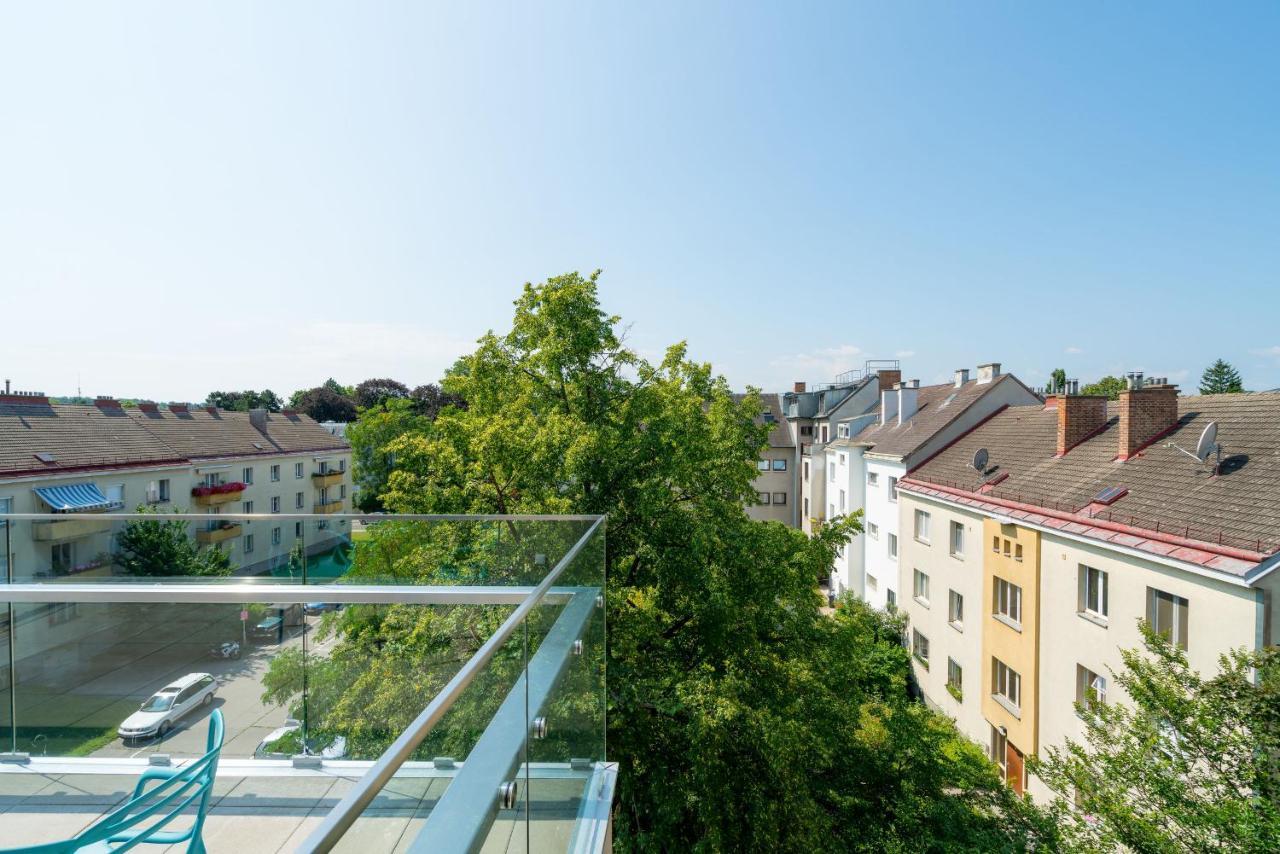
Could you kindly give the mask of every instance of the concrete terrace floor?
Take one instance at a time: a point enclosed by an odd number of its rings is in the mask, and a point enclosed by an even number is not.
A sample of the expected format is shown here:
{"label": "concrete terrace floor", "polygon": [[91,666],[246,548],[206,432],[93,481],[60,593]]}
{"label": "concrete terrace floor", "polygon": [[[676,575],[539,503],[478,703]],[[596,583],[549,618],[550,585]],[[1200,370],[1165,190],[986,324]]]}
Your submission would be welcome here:
{"label": "concrete terrace floor", "polygon": [[[253,774],[220,768],[203,834],[208,852],[294,852],[359,777],[332,772],[279,769],[277,773]],[[0,769],[0,849],[67,839],[131,796],[137,773],[45,773],[11,767]],[[528,822],[524,821],[525,809],[500,812],[481,851],[489,853],[569,850],[584,791],[583,779],[534,779]],[[357,821],[335,850],[357,852],[401,852],[413,842],[451,778],[436,776],[397,776]],[[186,850],[183,845],[170,847],[169,852]],[[166,850],[147,845],[147,851]]]}

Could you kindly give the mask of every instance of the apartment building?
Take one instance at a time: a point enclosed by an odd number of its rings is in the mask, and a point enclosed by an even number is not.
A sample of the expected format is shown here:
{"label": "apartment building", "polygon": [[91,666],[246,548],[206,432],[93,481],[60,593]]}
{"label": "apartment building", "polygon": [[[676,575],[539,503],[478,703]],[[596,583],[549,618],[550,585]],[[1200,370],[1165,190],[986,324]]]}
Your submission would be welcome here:
{"label": "apartment building", "polygon": [[[756,491],[756,501],[747,507],[748,516],[760,521],[778,521],[793,527],[797,525],[795,496],[796,492],[795,441],[788,423],[782,416],[782,395],[775,393],[762,393],[758,396],[763,408],[756,422],[770,426],[767,448],[757,462],[758,473],[754,483]],[[735,395],[735,401],[741,401],[746,395]]]}
{"label": "apartment building", "polygon": [[[843,473],[835,487],[842,494],[861,494],[864,500],[856,506],[865,510],[861,555],[853,557],[848,549],[833,567],[832,588],[838,592],[849,589],[879,608],[894,606],[903,592],[899,585],[899,553],[901,545],[897,483],[913,468],[1004,407],[1041,403],[1042,399],[1011,374],[1003,374],[999,363],[980,364],[973,380],[968,369],[956,370],[950,383],[921,387],[918,380],[896,383],[893,388],[882,390],[875,416],[851,432],[848,439],[839,439],[826,451],[828,470]],[[846,457],[858,465],[841,466]]]}
{"label": "apartment building", "polygon": [[[1123,669],[1120,650],[1141,647],[1139,621],[1145,619],[1186,651],[1192,667],[1208,675],[1216,670],[1219,655],[1234,648],[1258,649],[1273,642],[1280,543],[1280,394],[1179,397],[1176,388],[1162,382],[1146,386],[1138,376],[1116,402],[1075,394],[1052,395],[1044,405],[1006,407],[909,472],[898,484],[902,531],[899,560],[915,673],[928,702],[954,717],[963,731],[988,748],[1012,786],[1044,799],[1049,792],[1025,770],[1026,757],[1084,734],[1074,703],[1127,701],[1111,673]],[[1197,459],[1193,452],[1211,422],[1222,450]]]}
{"label": "apartment building", "polygon": [[[39,394],[0,394],[0,513],[73,513],[131,511],[142,505],[164,511],[218,514],[337,513],[350,507],[350,446],[305,416],[296,413],[230,412],[174,404],[164,408],[149,402],[127,409],[111,398],[98,398],[93,405],[60,405]],[[115,526],[108,518],[96,523],[79,518],[65,521],[15,522],[5,527],[0,556],[0,574],[12,570],[15,577],[110,576]],[[201,522],[192,533],[200,544],[225,551],[242,574],[264,573],[304,537],[310,553],[341,532],[304,531],[300,522],[282,520],[278,526],[263,522]]]}
{"label": "apartment building", "polygon": [[901,374],[897,360],[869,360],[863,369],[846,372],[833,383],[808,392],[806,382],[796,382],[792,392],[783,394],[783,406],[797,444],[797,464],[800,470],[799,493],[799,524],[806,533],[812,533],[814,520],[822,521],[838,514],[838,490],[829,494],[827,488],[835,474],[827,467],[824,448],[837,434],[840,424],[867,414],[877,406],[882,390],[890,388],[900,380]]}

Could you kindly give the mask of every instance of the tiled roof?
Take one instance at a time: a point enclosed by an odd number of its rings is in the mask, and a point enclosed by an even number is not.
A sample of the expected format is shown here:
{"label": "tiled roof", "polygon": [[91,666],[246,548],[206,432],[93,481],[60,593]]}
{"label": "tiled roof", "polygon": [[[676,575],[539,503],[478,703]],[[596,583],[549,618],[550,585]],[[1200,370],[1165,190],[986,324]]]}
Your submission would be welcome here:
{"label": "tiled roof", "polygon": [[[762,415],[756,419],[756,423],[765,423],[764,413],[772,414],[772,428],[769,435],[769,448],[794,448],[795,444],[791,437],[789,428],[784,420],[778,393],[762,393],[758,396],[762,403]],[[736,402],[740,402],[748,396],[744,393],[736,393],[732,396]]]}
{"label": "tiled roof", "polygon": [[[1192,542],[1209,549],[1259,557],[1280,551],[1280,407],[1280,393],[1179,397],[1176,429],[1124,462],[1118,461],[1118,403],[1109,404],[1106,427],[1059,458],[1055,457],[1058,410],[1035,406],[1008,407],[911,472],[904,484],[909,490],[912,482],[941,485],[976,496],[984,482],[995,484],[979,495],[985,500],[1039,507],[1085,527],[1097,522],[1157,542]],[[1219,424],[1218,442],[1224,447],[1221,472],[1214,477],[1212,462],[1200,464],[1167,443],[1191,450],[1210,420]],[[1109,486],[1129,490],[1111,506],[1088,509],[1096,495]],[[979,448],[988,450],[989,462],[985,478],[969,466]]]}
{"label": "tiled roof", "polygon": [[1001,374],[993,382],[981,383],[974,379],[957,388],[953,383],[921,387],[918,391],[917,412],[904,424],[899,426],[896,417],[882,427],[878,419],[870,424],[854,438],[853,443],[870,446],[870,453],[904,457],[912,453],[958,417],[984,394],[996,388],[1002,383],[1020,383],[1012,374]]}
{"label": "tiled roof", "polygon": [[221,411],[212,414],[202,408],[192,408],[190,412],[180,414],[164,409],[154,412],[129,409],[129,414],[140,426],[186,457],[196,459],[232,456],[245,456],[347,449],[348,445],[344,440],[331,434],[308,416],[300,415],[267,414],[266,430],[260,430],[251,424],[249,413]]}
{"label": "tiled roof", "polygon": [[[23,403],[0,403],[0,475],[19,476],[89,469],[184,463],[190,460],[213,457],[345,450],[350,446],[306,416],[269,415],[265,433],[251,426],[248,413],[222,412],[212,415],[201,409],[182,416],[165,410],[153,414],[134,409],[105,409],[90,405]],[[46,463],[35,455],[49,455],[53,460]]]}
{"label": "tiled roof", "polygon": [[[169,462],[180,463],[183,456],[156,437],[137,427],[125,410],[101,410],[95,406],[36,403],[0,403],[0,474],[23,475],[74,470],[90,467],[109,467]],[[51,455],[52,462],[42,462],[36,454]]]}

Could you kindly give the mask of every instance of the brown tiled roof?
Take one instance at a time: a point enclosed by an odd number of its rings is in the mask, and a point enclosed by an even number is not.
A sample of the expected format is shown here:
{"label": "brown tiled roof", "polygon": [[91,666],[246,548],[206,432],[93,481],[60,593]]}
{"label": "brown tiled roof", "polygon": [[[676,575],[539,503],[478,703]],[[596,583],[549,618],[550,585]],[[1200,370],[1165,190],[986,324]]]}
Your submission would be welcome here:
{"label": "brown tiled roof", "polygon": [[[772,428],[769,435],[769,448],[794,448],[795,445],[783,416],[778,393],[762,393],[758,396],[762,403],[762,415],[756,418],[756,423],[765,423],[764,413],[770,413],[772,417]],[[744,393],[736,393],[732,396],[736,402],[740,402],[748,396]]]}
{"label": "brown tiled roof", "polygon": [[[181,415],[165,410],[146,412],[135,409],[102,409],[98,406],[1,402],[0,407],[0,475],[17,476],[91,469],[163,464],[182,464],[190,460],[229,456],[336,451],[349,449],[345,440],[334,436],[307,416],[268,415],[265,432],[252,427],[248,413],[221,411],[213,415],[200,408]],[[42,462],[36,454],[52,454],[53,462]]]}
{"label": "brown tiled roof", "polygon": [[953,383],[921,387],[918,391],[917,411],[904,425],[898,425],[896,417],[883,427],[877,418],[853,439],[851,443],[869,446],[871,453],[905,457],[920,447],[959,416],[985,393],[994,389],[1001,383],[1020,383],[1012,374],[1002,374],[992,382],[980,383],[973,379],[957,389]]}
{"label": "brown tiled roof", "polygon": [[164,409],[154,412],[130,410],[130,415],[142,428],[189,459],[201,459],[234,456],[270,455],[284,453],[346,450],[349,446],[346,441],[329,433],[310,417],[302,415],[267,414],[266,430],[260,430],[251,424],[249,413],[221,411],[212,414],[202,408],[192,408],[190,412],[180,414]]}
{"label": "brown tiled roof", "polygon": [[[1174,430],[1124,462],[1118,461],[1118,403],[1109,404],[1107,426],[1062,457],[1055,457],[1058,411],[1037,406],[1008,407],[911,472],[904,485],[916,480],[971,492],[1006,475],[981,497],[1042,507],[1086,521],[1097,520],[1195,542],[1262,554],[1280,551],[1280,421],[1280,393],[1178,397],[1179,420]],[[1211,420],[1219,424],[1218,442],[1224,447],[1221,472],[1213,477],[1212,462],[1200,464],[1167,443],[1193,450],[1203,429]],[[1108,507],[1087,509],[1095,497],[1106,487],[1123,487],[1129,492]],[[988,450],[989,462],[985,478],[969,467],[975,452],[982,447]]]}
{"label": "brown tiled roof", "polygon": [[[184,462],[184,456],[153,435],[139,428],[125,409],[103,410],[91,405],[23,404],[0,403],[0,474],[14,476],[120,466]],[[35,454],[51,454],[55,461],[45,464]]]}

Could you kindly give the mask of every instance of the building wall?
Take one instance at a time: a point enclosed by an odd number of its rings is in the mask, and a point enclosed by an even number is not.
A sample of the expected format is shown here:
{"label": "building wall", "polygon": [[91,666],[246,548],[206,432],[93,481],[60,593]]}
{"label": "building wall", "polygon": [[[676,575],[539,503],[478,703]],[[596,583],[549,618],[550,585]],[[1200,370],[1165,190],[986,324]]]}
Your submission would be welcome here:
{"label": "building wall", "polygon": [[[838,515],[849,515],[865,507],[865,479],[862,448],[827,447],[825,455],[827,465],[835,464],[836,477],[834,484]],[[837,555],[829,582],[832,590],[838,594],[849,591],[865,599],[863,562],[865,547],[865,532],[854,537]],[[839,493],[841,489],[845,494],[845,508],[842,513],[839,508]]]}
{"label": "building wall", "polygon": [[[758,470],[754,485],[759,503],[748,505],[747,512],[751,518],[762,521],[778,521],[792,526],[794,497],[794,462],[791,448],[768,448],[760,458],[760,463],[769,465],[767,471]],[[778,466],[784,467],[779,471]]]}
{"label": "building wall", "polygon": [[[828,477],[825,455],[821,450],[801,456],[802,483],[800,500],[801,528],[806,534],[812,535],[814,531],[813,520],[822,521],[827,518],[827,485]],[[806,476],[806,462],[808,467]]]}
{"label": "building wall", "polygon": [[[900,606],[909,618],[908,637],[917,629],[930,641],[930,659],[928,667],[913,658],[914,672],[928,704],[955,719],[961,731],[985,745],[986,722],[983,713],[985,691],[982,680],[982,629],[986,609],[983,605],[983,558],[979,542],[982,530],[982,519],[977,513],[923,501],[903,491],[897,506],[901,509],[902,530],[909,533],[900,545],[901,589]],[[909,536],[915,509],[923,509],[931,514],[932,537],[928,544]],[[956,558],[950,554],[946,538],[938,535],[937,531],[946,532],[954,520],[965,526],[966,536],[962,554]],[[913,597],[914,572],[917,568],[930,576],[930,597],[927,605]],[[960,699],[955,698],[947,689],[949,657],[961,667]],[[963,598],[963,613],[958,625],[949,620],[949,593],[953,590]]]}
{"label": "building wall", "polygon": [[[868,602],[878,608],[886,608],[891,598],[899,604],[903,601],[903,591],[910,591],[910,586],[901,586],[903,566],[901,555],[904,537],[901,532],[901,501],[892,496],[890,490],[891,479],[905,476],[905,467],[901,463],[867,454],[864,458],[865,470],[863,474],[866,516],[864,521],[869,533],[864,540],[864,573],[868,577],[863,584]],[[899,551],[897,559],[890,555],[891,537],[896,537]],[[874,485],[869,481],[873,475],[877,481]],[[905,577],[910,582],[910,574]]]}

